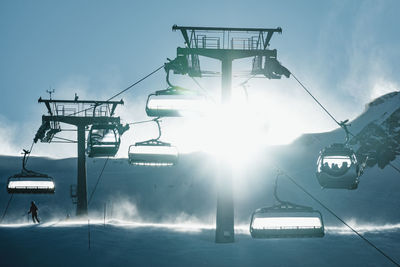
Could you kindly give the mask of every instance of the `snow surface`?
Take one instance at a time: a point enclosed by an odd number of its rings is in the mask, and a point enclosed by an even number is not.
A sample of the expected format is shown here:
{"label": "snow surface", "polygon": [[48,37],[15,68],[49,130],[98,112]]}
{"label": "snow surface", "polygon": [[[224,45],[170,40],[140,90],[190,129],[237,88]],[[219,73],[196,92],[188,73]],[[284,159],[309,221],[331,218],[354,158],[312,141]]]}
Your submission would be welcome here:
{"label": "snow surface", "polygon": [[[299,239],[281,239],[257,240],[253,239],[240,227],[236,234],[236,242],[231,244],[214,244],[214,231],[211,227],[183,225],[146,225],[117,221],[107,222],[105,226],[101,220],[90,225],[90,250],[89,247],[88,226],[86,222],[58,223],[47,223],[43,225],[35,226],[31,224],[24,224],[12,227],[4,226],[0,227],[1,241],[0,246],[1,266],[392,266],[392,264],[357,237],[349,233],[344,229],[328,229],[325,238]],[[380,230],[377,232],[367,233],[366,237],[388,253],[400,260],[400,230],[398,225],[393,229]]]}

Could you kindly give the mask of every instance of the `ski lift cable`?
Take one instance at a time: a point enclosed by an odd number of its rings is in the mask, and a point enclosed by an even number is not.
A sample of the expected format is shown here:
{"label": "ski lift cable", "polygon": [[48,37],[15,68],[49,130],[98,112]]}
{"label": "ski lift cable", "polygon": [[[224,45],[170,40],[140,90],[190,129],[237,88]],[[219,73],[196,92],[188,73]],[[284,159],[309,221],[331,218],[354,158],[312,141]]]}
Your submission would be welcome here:
{"label": "ski lift cable", "polygon": [[389,165],[395,170],[400,173],[400,169],[395,166],[390,162],[389,161]]}
{"label": "ski lift cable", "polygon": [[6,207],[0,220],[0,223],[2,223],[5,216],[8,210],[10,204],[13,197],[14,193],[12,193]]}
{"label": "ski lift cable", "polygon": [[[349,124],[347,124],[348,120],[342,121],[340,122],[326,109],[316,98],[292,72],[290,72],[291,74],[294,78],[301,86],[314,100],[332,119],[337,124],[345,131],[346,135],[346,140],[345,144],[347,145],[349,142],[350,141],[349,136],[352,136],[354,139],[355,135],[348,129]],[[364,160],[363,166],[364,165],[365,166],[367,159],[368,161],[368,155]]]}
{"label": "ski lift cable", "polygon": [[98,185],[103,174],[105,168],[108,162],[109,158],[108,156],[99,175],[97,181],[91,194],[88,201],[88,205],[90,205],[91,201],[93,196],[96,191]]}
{"label": "ski lift cable", "polygon": [[[318,100],[307,88],[291,71],[290,73],[293,77],[299,84],[313,99],[334,121],[337,124],[342,128],[345,128],[342,126],[346,126],[343,122],[339,122],[321,103]],[[249,81],[257,75],[254,75],[250,77],[243,82],[238,85],[237,87],[242,86],[240,87],[244,87],[245,93],[247,93],[245,87],[248,81]],[[347,130],[350,135],[354,137],[355,135],[349,131]]]}
{"label": "ski lift cable", "polygon": [[[130,89],[143,81],[157,72],[163,68],[164,68],[164,63],[163,65],[157,68],[150,73],[140,79],[119,92],[108,99],[105,101],[109,101],[120,95],[124,93]],[[69,115],[69,116],[73,116],[80,113],[90,110],[94,108],[94,106],[87,108],[80,111],[75,112]]]}
{"label": "ski lift cable", "polygon": [[157,119],[153,119],[140,121],[129,123],[127,123],[128,125],[132,125],[145,123],[154,121],[155,120],[160,118],[155,118]]}
{"label": "ski lift cable", "polygon": [[164,68],[164,64],[162,65],[147,75],[137,81],[121,91],[110,98],[106,100],[109,101],[122,94],[130,89],[144,80],[157,72],[163,68]]}
{"label": "ski lift cable", "polygon": [[26,155],[25,166],[27,163],[29,158],[35,143],[34,141],[33,141],[29,150],[29,152],[27,156]]}
{"label": "ski lift cable", "polygon": [[278,167],[277,166],[278,171],[280,171],[292,182],[301,190],[311,198],[325,209],[342,223],[346,226],[352,231],[369,245],[379,252],[381,254],[390,261],[397,266],[400,266],[400,264],[397,262],[374,244],[369,240],[352,227],[348,224],[333,211],[315,197],[302,186],[291,176],[289,174]]}
{"label": "ski lift cable", "polygon": [[333,119],[335,123],[342,127],[340,122],[324,107],[304,85],[292,72],[290,72],[293,77],[299,84],[314,100],[329,116]]}
{"label": "ski lift cable", "polygon": [[77,141],[75,140],[70,139],[66,138],[65,138],[54,136],[53,138],[65,141],[69,143],[77,143]]}
{"label": "ski lift cable", "polygon": [[193,77],[191,77],[192,79],[196,84],[205,94],[207,98],[211,100],[211,101],[215,103],[215,99],[212,97],[210,95],[206,89]]}

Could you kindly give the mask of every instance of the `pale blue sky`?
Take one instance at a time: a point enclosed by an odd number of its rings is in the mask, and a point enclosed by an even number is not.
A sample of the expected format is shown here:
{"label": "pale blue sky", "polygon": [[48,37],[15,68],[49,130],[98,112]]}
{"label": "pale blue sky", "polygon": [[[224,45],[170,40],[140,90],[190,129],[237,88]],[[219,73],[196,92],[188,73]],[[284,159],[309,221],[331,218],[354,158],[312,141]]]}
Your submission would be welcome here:
{"label": "pale blue sky", "polygon": [[[278,58],[305,82],[339,119],[353,118],[362,111],[365,103],[382,93],[399,89],[400,79],[400,35],[399,18],[400,2],[395,0],[377,1],[66,1],[40,1],[0,1],[0,8],[0,108],[0,134],[5,137],[4,146],[0,150],[0,154],[8,154],[29,145],[41,121],[40,115],[45,111],[37,102],[38,96],[46,96],[45,90],[50,86],[56,89],[56,97],[72,98],[75,92],[88,97],[108,97],[163,64],[167,57],[174,58],[176,47],[184,45],[180,33],[171,31],[171,25],[255,27],[282,27],[284,34],[274,36],[270,47],[278,49]],[[258,78],[250,87],[250,93],[262,90],[272,84],[270,98],[281,92],[281,99],[295,95],[302,104],[316,109],[304,111],[304,116],[313,117],[312,113],[321,113],[314,124],[305,120],[307,126],[299,131],[312,131],[329,130],[335,127],[327,118],[301,91],[292,80],[282,81],[280,91],[276,87],[278,83]],[[145,118],[143,103],[148,92],[165,88],[164,74],[160,72],[123,97],[127,107],[124,113],[135,112],[127,121]],[[200,81],[206,86],[211,82],[205,78]]]}

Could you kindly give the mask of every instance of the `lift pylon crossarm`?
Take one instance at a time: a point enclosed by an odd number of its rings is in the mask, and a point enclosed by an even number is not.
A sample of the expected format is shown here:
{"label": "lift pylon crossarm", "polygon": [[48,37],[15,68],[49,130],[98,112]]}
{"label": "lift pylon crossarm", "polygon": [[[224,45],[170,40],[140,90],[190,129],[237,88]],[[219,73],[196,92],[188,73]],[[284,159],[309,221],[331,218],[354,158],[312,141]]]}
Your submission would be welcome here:
{"label": "lift pylon crossarm", "polygon": [[123,100],[117,101],[111,101],[89,100],[65,100],[43,99],[40,97],[37,103],[45,103],[48,110],[50,116],[76,116],[93,117],[98,116],[111,117],[113,116],[117,105],[124,104]]}
{"label": "lift pylon crossarm", "polygon": [[237,49],[221,49],[195,48],[183,48],[177,47],[177,55],[187,55],[196,54],[201,56],[208,57],[221,60],[225,58],[228,58],[232,60],[250,57],[257,56],[262,56],[270,58],[277,58],[277,49],[270,50],[266,49],[267,50],[249,50],[245,49],[241,50]]}
{"label": "lift pylon crossarm", "polygon": [[173,31],[180,30],[188,30],[209,31],[221,31],[242,32],[269,32],[273,33],[275,32],[279,33],[282,33],[282,29],[281,27],[273,28],[246,28],[226,27],[204,27],[184,26],[179,26],[175,24],[175,25],[171,26]]}
{"label": "lift pylon crossarm", "polygon": [[124,102],[122,99],[119,101],[110,101],[92,100],[64,100],[46,99],[42,99],[41,96],[38,100],[38,103],[75,103],[80,104],[78,103],[85,104],[99,104],[97,105],[106,104],[124,104]]}
{"label": "lift pylon crossarm", "polygon": [[[172,28],[173,31],[180,30],[183,36],[187,48],[197,48],[220,49],[241,49],[237,47],[238,46],[243,49],[252,50],[258,50],[267,49],[274,32],[282,33],[282,29],[280,27],[276,28],[240,28],[218,27],[203,27],[181,26],[174,25]],[[242,36],[246,34],[251,35],[245,38]]]}

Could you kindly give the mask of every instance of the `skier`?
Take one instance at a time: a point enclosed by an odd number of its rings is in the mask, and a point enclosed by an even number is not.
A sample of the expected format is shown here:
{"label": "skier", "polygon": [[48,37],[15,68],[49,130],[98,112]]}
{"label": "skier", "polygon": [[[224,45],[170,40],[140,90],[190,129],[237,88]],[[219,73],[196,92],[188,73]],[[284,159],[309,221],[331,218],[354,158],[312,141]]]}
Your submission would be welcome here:
{"label": "skier", "polygon": [[[28,214],[31,213],[32,213],[32,219],[35,224],[36,222],[37,221],[39,224],[40,222],[38,218],[38,209],[34,202],[35,201],[31,201],[31,206],[29,211]],[[36,221],[34,220],[36,219]]]}

